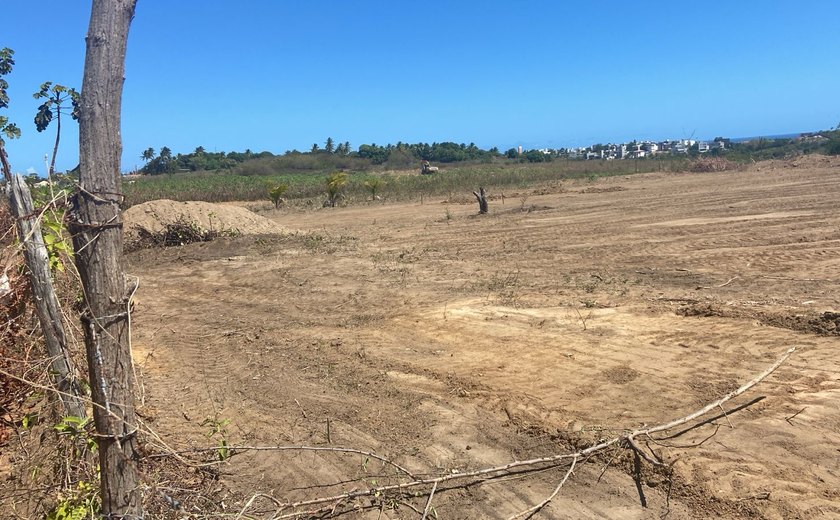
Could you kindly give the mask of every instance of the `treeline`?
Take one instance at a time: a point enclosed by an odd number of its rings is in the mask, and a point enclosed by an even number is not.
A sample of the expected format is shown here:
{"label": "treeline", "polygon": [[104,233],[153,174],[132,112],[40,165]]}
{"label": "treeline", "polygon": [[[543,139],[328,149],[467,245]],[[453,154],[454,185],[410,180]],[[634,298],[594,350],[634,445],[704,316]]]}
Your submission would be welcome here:
{"label": "treeline", "polygon": [[726,139],[726,150],[713,150],[715,155],[722,155],[731,160],[740,161],[779,159],[804,154],[812,154],[817,153],[829,155],[840,155],[840,123],[835,129],[803,134],[795,138],[760,138],[742,142],[730,142]]}
{"label": "treeline", "polygon": [[270,152],[253,153],[250,149],[243,152],[208,152],[201,146],[197,147],[192,153],[173,155],[169,147],[163,146],[158,155],[153,147],[143,151],[141,157],[146,163],[139,173],[153,175],[192,171],[230,170],[249,160],[275,156]]}
{"label": "treeline", "polygon": [[441,163],[488,160],[501,155],[496,147],[484,151],[473,143],[468,144],[451,142],[433,143],[422,143],[410,144],[399,142],[395,145],[391,144],[380,146],[373,144],[362,144],[357,153],[359,157],[370,160],[372,164],[399,163],[426,161]]}
{"label": "treeline", "polygon": [[146,163],[138,173],[153,175],[193,171],[229,170],[244,175],[260,175],[277,173],[281,171],[320,171],[332,169],[363,170],[375,166],[397,169],[415,168],[423,161],[435,163],[481,162],[486,163],[505,158],[527,162],[543,162],[551,160],[551,156],[536,150],[526,151],[520,155],[516,149],[511,149],[503,154],[495,147],[488,150],[481,149],[473,143],[468,144],[451,142],[410,144],[401,142],[385,145],[363,144],[354,152],[349,142],[336,143],[329,137],[324,146],[313,144],[309,151],[288,150],[282,155],[275,155],[270,152],[209,152],[200,146],[188,154],[173,154],[170,148],[163,146],[158,154],[154,148],[145,149],[140,157]]}

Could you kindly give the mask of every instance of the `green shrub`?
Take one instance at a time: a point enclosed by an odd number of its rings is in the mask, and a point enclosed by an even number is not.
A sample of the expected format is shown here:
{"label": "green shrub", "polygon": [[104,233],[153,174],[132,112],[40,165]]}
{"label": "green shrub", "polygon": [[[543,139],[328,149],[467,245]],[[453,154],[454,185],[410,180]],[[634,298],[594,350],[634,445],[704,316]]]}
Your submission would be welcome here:
{"label": "green shrub", "polygon": [[282,183],[272,186],[268,186],[268,194],[269,198],[274,205],[278,210],[283,201],[283,196],[289,188],[288,184]]}

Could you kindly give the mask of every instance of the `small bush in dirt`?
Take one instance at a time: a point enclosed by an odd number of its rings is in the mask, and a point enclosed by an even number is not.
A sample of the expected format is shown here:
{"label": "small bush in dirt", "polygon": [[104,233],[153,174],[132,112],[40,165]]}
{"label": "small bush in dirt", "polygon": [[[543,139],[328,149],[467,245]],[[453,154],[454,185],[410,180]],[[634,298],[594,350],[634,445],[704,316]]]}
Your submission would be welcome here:
{"label": "small bush in dirt", "polygon": [[341,172],[336,172],[327,177],[326,184],[328,198],[325,202],[324,206],[335,207],[342,196],[344,190],[348,183],[348,177],[347,173]]}
{"label": "small bush in dirt", "polygon": [[269,186],[267,190],[269,198],[274,205],[276,209],[280,209],[279,208],[284,201],[283,196],[289,188],[289,185],[285,183],[280,183],[273,186]]}
{"label": "small bush in dirt", "polygon": [[693,162],[690,167],[690,171],[702,173],[727,171],[737,169],[738,165],[735,163],[724,158],[718,157],[710,157],[706,158],[701,158]]}
{"label": "small bush in dirt", "polygon": [[377,200],[377,193],[385,186],[385,181],[378,177],[374,177],[364,182],[364,187],[370,192],[371,196],[371,200]]}

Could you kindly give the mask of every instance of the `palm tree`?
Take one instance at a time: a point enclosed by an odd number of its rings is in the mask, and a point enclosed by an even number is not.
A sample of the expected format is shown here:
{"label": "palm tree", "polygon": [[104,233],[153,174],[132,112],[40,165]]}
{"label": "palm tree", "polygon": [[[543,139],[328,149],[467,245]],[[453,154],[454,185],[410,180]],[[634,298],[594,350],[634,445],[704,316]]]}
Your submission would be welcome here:
{"label": "palm tree", "polygon": [[150,147],[149,148],[143,151],[141,155],[141,159],[148,163],[150,160],[154,159],[156,153],[154,148]]}

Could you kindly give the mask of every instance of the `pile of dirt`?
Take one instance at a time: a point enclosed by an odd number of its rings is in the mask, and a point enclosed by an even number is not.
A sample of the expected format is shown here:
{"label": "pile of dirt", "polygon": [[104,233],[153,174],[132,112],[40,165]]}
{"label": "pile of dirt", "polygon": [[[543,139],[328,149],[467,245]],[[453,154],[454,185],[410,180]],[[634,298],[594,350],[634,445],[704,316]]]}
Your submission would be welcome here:
{"label": "pile of dirt", "polygon": [[733,308],[728,308],[709,303],[697,303],[677,309],[676,313],[681,316],[692,317],[717,317],[747,319],[754,319],[765,325],[789,329],[796,331],[825,336],[840,336],[840,312],[826,311],[822,313],[801,313],[756,311]]}
{"label": "pile of dirt", "polygon": [[740,168],[739,164],[720,157],[705,157],[693,161],[690,167],[690,171],[698,173],[720,172],[724,171],[735,170]]}
{"label": "pile of dirt", "polygon": [[798,155],[790,158],[761,161],[750,165],[748,171],[768,171],[800,169],[840,168],[840,156],[830,156],[819,154],[807,154],[805,155]]}
{"label": "pile of dirt", "polygon": [[282,231],[277,224],[242,207],[230,205],[223,205],[197,201],[183,202],[163,199],[148,202],[131,207],[123,213],[125,244],[129,246],[136,244],[144,237],[161,234],[168,226],[181,222],[188,222],[201,229],[226,234],[272,234]]}

